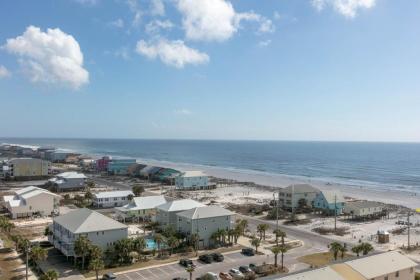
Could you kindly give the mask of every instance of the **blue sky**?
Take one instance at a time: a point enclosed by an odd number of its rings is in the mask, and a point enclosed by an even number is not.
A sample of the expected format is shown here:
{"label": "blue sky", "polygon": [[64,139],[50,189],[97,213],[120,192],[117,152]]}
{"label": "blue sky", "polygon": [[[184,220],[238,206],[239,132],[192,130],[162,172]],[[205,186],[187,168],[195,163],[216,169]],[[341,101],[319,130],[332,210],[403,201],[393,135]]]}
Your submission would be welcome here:
{"label": "blue sky", "polygon": [[420,141],[420,2],[413,0],[399,1],[387,0],[181,0],[54,0],[48,1],[0,1],[0,137],[43,137],[228,139],[397,141]]}

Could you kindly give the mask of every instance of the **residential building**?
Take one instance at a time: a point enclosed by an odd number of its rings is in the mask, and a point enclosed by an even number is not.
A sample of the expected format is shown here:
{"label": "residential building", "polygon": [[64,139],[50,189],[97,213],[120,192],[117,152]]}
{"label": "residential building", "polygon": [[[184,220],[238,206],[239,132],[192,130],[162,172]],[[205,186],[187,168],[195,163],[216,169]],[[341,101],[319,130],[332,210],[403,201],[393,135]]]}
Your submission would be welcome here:
{"label": "residential building", "polygon": [[347,215],[354,217],[352,218],[368,217],[377,216],[382,214],[383,212],[383,207],[380,203],[372,201],[353,201],[351,202],[347,202],[344,207],[343,209],[343,213]]}
{"label": "residential building", "polygon": [[175,183],[176,189],[184,190],[187,189],[191,190],[202,189],[206,189],[209,187],[208,176],[201,171],[187,171],[182,173],[177,177],[175,179]]}
{"label": "residential building", "polygon": [[133,192],[128,190],[124,190],[120,191],[114,191],[104,192],[94,193],[93,196],[93,205],[96,207],[101,208],[118,207],[124,205],[126,205],[129,201],[128,197],[131,196],[135,197],[134,196]]}
{"label": "residential building", "polygon": [[67,157],[70,155],[71,155],[71,153],[59,150],[49,150],[44,152],[44,158],[52,162],[65,162]]}
{"label": "residential building", "polygon": [[325,213],[334,215],[335,214],[339,215],[343,213],[343,209],[345,204],[345,200],[343,195],[342,194],[339,190],[326,190],[318,193],[317,193],[314,204],[314,208],[320,209],[325,212]]}
{"label": "residential building", "polygon": [[75,256],[74,251],[74,242],[81,236],[85,236],[90,240],[92,244],[98,246],[104,251],[117,241],[128,237],[128,228],[127,226],[104,215],[92,210],[86,208],[82,208],[54,218],[53,223],[50,228],[53,233],[52,235],[48,236],[48,240],[67,257]]}
{"label": "residential building", "polygon": [[144,167],[145,169],[146,165],[137,163],[134,163],[128,167],[128,171],[127,172],[129,176],[135,177],[139,177],[140,176],[140,172]]}
{"label": "residential building", "polygon": [[308,270],[303,272],[299,272],[282,277],[275,278],[281,280],[415,280],[415,268],[418,264],[407,257],[396,251],[390,251],[388,252],[363,257],[313,270]]}
{"label": "residential building", "polygon": [[7,209],[12,219],[28,217],[35,215],[48,216],[46,215],[58,214],[60,196],[49,191],[38,187],[31,186],[15,191],[15,195],[4,196],[4,205]]}
{"label": "residential building", "polygon": [[54,184],[58,192],[59,191],[72,190],[79,189],[83,189],[85,186],[85,182],[87,178],[84,174],[76,172],[65,172],[58,174],[53,178],[48,181]]}
{"label": "residential building", "polygon": [[136,219],[140,218],[144,220],[152,220],[152,221],[156,220],[156,207],[163,204],[167,202],[166,198],[162,195],[158,195],[155,196],[134,197],[132,201],[125,205],[121,207],[117,207],[115,208],[117,216],[123,220],[130,219]]}
{"label": "residential building", "polygon": [[193,234],[198,234],[198,244],[199,248],[207,248],[213,244],[212,235],[219,230],[224,230],[229,231],[232,227],[232,217],[234,213],[224,208],[217,206],[206,206],[195,208],[177,213],[177,230],[189,237]]}
{"label": "residential building", "polygon": [[136,160],[134,159],[112,159],[108,164],[108,173],[112,174],[113,175],[127,175],[129,166],[136,163]]}
{"label": "residential building", "polygon": [[304,207],[312,208],[314,205],[315,199],[320,190],[308,184],[295,184],[279,190],[279,206],[283,208],[288,209],[293,211],[299,208],[306,208]]}
{"label": "residential building", "polygon": [[168,168],[162,168],[160,171],[155,174],[154,175],[154,179],[159,180],[157,181],[165,182],[171,184],[171,185],[175,183],[175,178],[179,176],[182,173],[179,171],[174,169]]}
{"label": "residential building", "polygon": [[184,211],[199,207],[203,207],[205,205],[194,200],[188,199],[184,199],[180,200],[176,200],[165,203],[156,207],[157,212],[156,215],[156,221],[160,224],[161,228],[165,228],[169,226],[174,227],[172,228],[177,229],[177,216],[176,214]]}
{"label": "residential building", "polygon": [[96,170],[99,172],[107,172],[108,170],[108,166],[111,159],[109,156],[105,156],[100,159],[97,159],[96,162]]}
{"label": "residential building", "polygon": [[140,176],[149,180],[152,180],[153,176],[162,169],[161,167],[151,166],[147,166],[140,170]]}
{"label": "residential building", "polygon": [[34,158],[15,158],[10,160],[6,163],[8,167],[5,175],[13,178],[40,178],[48,176],[51,174],[51,162],[43,160]]}

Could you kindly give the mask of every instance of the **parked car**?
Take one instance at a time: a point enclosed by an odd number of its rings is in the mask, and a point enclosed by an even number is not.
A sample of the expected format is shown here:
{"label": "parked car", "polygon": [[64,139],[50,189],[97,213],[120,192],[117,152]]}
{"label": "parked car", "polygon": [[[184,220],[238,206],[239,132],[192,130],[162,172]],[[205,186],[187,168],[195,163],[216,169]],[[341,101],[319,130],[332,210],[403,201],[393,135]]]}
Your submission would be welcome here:
{"label": "parked car", "polygon": [[199,256],[199,260],[205,263],[209,264],[213,262],[213,259],[211,255],[209,254],[203,254],[205,255],[201,255]]}
{"label": "parked car", "polygon": [[107,280],[116,279],[116,276],[112,273],[107,273],[103,275],[102,279]]}
{"label": "parked car", "polygon": [[193,260],[187,259],[181,259],[179,262],[179,264],[185,267],[195,267],[195,264],[191,261]]}
{"label": "parked car", "polygon": [[229,274],[235,279],[243,279],[244,277],[244,275],[237,269],[233,268],[229,270]]}
{"label": "parked car", "polygon": [[249,266],[250,269],[255,272],[256,268],[257,270],[257,265],[253,263],[250,263]]}
{"label": "parked car", "polygon": [[254,272],[247,266],[240,266],[239,269],[239,271],[243,273],[244,274],[249,274]]}
{"label": "parked car", "polygon": [[223,262],[224,260],[224,256],[220,253],[212,253],[211,255],[214,261],[219,262]]}
{"label": "parked car", "polygon": [[220,272],[219,274],[219,278],[222,280],[233,280],[233,277],[227,273],[223,272]]}
{"label": "parked car", "polygon": [[243,248],[242,250],[242,254],[248,256],[254,256],[255,254],[255,253],[254,249],[250,248]]}
{"label": "parked car", "polygon": [[178,277],[174,278],[171,280],[188,280],[186,278]]}
{"label": "parked car", "polygon": [[205,273],[202,277],[202,278],[207,279],[215,280],[219,280],[219,279],[216,273],[210,272]]}

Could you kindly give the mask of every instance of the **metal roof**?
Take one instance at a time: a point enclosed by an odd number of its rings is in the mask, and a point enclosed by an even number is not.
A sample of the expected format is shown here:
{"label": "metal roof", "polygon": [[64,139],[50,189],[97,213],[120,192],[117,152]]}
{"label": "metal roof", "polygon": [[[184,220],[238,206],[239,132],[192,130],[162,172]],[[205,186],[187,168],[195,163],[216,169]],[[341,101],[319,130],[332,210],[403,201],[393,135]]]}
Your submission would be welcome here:
{"label": "metal roof", "polygon": [[186,171],[184,172],[179,176],[184,177],[203,177],[207,176],[204,172],[200,171]]}
{"label": "metal roof", "polygon": [[229,216],[234,215],[234,213],[224,208],[217,206],[205,206],[203,207],[198,207],[193,209],[187,210],[177,214],[177,215],[190,219],[194,220],[195,219],[201,219],[208,218],[225,216]]}
{"label": "metal roof", "polygon": [[382,206],[379,202],[371,201],[352,201],[346,203],[346,207],[356,208],[358,209],[369,208],[378,207],[382,207]]}
{"label": "metal roof", "polygon": [[321,193],[327,202],[327,203],[331,204],[336,202],[339,203],[345,202],[345,200],[341,192],[342,191],[336,190],[324,190],[326,191],[322,191]]}
{"label": "metal roof", "polygon": [[307,184],[294,184],[280,190],[281,192],[286,193],[301,193],[316,192],[320,192],[320,190],[316,188],[311,185]]}
{"label": "metal roof", "polygon": [[93,232],[127,228],[127,226],[121,223],[95,211],[86,208],[82,208],[70,212],[64,215],[60,216],[54,218],[54,222],[59,224],[71,232],[76,234],[81,233]]}
{"label": "metal roof", "polygon": [[201,203],[194,200],[188,199],[183,199],[181,200],[176,200],[157,206],[156,208],[166,212],[183,211],[198,207],[202,207],[206,205]]}
{"label": "metal roof", "polygon": [[123,191],[114,191],[104,192],[94,193],[93,196],[97,198],[106,198],[123,197],[127,197],[130,195],[134,195],[132,191],[126,190],[127,191],[121,190]]}
{"label": "metal roof", "polygon": [[121,207],[117,207],[116,209],[123,212],[129,211],[142,210],[153,209],[160,205],[164,204],[167,202],[164,196],[162,195],[158,196],[133,197],[133,201],[128,204]]}
{"label": "metal roof", "polygon": [[57,177],[68,179],[77,179],[77,178],[81,179],[85,179],[87,178],[84,174],[76,172],[70,171],[72,172],[65,172],[58,174],[57,173]]}
{"label": "metal roof", "polygon": [[336,271],[329,267],[324,267],[319,269],[298,273],[291,275],[283,277],[279,277],[278,279],[285,280],[346,280],[345,278],[336,272]]}

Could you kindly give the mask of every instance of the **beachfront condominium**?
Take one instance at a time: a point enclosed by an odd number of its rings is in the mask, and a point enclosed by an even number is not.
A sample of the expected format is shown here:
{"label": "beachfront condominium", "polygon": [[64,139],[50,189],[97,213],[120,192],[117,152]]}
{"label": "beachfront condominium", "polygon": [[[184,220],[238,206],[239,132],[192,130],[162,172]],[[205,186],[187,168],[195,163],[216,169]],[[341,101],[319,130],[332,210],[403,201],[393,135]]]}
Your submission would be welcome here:
{"label": "beachfront condominium", "polygon": [[43,160],[34,158],[15,158],[7,161],[3,168],[4,177],[8,177],[16,179],[23,179],[40,178],[48,176],[51,174],[51,162]]}
{"label": "beachfront condominium", "polygon": [[16,190],[14,195],[8,195],[3,197],[4,205],[10,214],[11,219],[29,217],[35,215],[47,216],[48,215],[58,214],[60,196],[49,191],[38,187],[30,186],[19,190]]}
{"label": "beachfront condominium", "polygon": [[317,194],[321,191],[308,184],[295,184],[279,190],[279,206],[285,209],[294,211],[300,208],[310,208],[314,207],[314,202]]}
{"label": "beachfront condominium", "polygon": [[177,213],[177,231],[184,234],[189,239],[193,233],[198,235],[198,248],[207,248],[213,245],[215,241],[212,235],[220,230],[227,231],[231,229],[233,220],[232,219],[234,213],[228,210],[218,206],[206,206],[195,208]]}
{"label": "beachfront condominium", "polygon": [[165,203],[156,207],[157,212],[156,215],[156,220],[159,224],[162,229],[170,226],[174,229],[177,229],[177,214],[184,211],[199,207],[203,207],[205,205],[194,200],[188,199],[183,199],[181,200],[176,200]]}
{"label": "beachfront condominium", "polygon": [[127,175],[128,173],[128,169],[131,165],[136,164],[136,160],[134,159],[112,159],[108,164],[108,173],[114,175]]}
{"label": "beachfront condominium", "polygon": [[94,207],[101,208],[117,207],[122,206],[128,203],[129,201],[130,196],[134,196],[133,192],[129,190],[121,190],[117,191],[113,191],[105,192],[94,193],[93,196],[93,203]]}
{"label": "beachfront condominium", "polygon": [[340,191],[338,190],[325,190],[320,192],[316,195],[316,197],[314,203],[314,208],[318,209],[325,213],[329,215],[333,215],[337,214],[338,215],[342,214],[345,203],[345,201],[344,197]]}
{"label": "beachfront condominium", "polygon": [[49,184],[53,184],[57,191],[64,191],[82,189],[85,187],[85,182],[87,178],[84,174],[76,172],[65,172],[58,174],[53,178],[49,180]]}
{"label": "beachfront condominium", "polygon": [[344,214],[352,217],[353,218],[365,218],[376,217],[380,216],[384,214],[383,210],[383,206],[381,203],[373,201],[353,201],[346,203],[343,209]]}
{"label": "beachfront condominium", "polygon": [[53,223],[50,227],[51,234],[47,237],[51,244],[53,244],[55,248],[61,251],[67,257],[75,256],[74,251],[74,242],[81,236],[85,236],[94,245],[98,246],[104,251],[117,241],[128,237],[128,227],[123,224],[95,211],[86,208],[82,208],[70,212],[64,215],[53,218]]}
{"label": "beachfront condominium", "polygon": [[115,210],[117,217],[125,221],[126,220],[131,219],[129,220],[135,219],[135,220],[139,219],[152,221],[156,221],[156,207],[163,204],[167,202],[166,198],[162,195],[156,195],[158,196],[153,196],[135,197],[127,204],[121,207],[116,207]]}
{"label": "beachfront condominium", "polygon": [[207,189],[209,187],[208,176],[201,171],[188,171],[181,173],[179,176],[175,177],[175,183],[176,189],[183,190]]}

